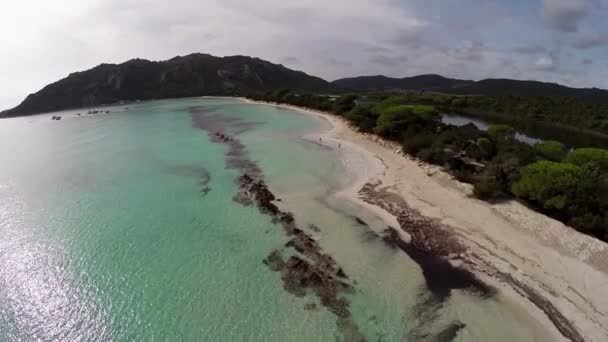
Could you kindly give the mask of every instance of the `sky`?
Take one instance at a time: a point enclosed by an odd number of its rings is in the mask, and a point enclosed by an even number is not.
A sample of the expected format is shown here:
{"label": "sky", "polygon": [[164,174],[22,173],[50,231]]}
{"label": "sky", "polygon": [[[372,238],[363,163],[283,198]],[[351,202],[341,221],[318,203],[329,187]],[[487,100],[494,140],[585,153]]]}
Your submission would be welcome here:
{"label": "sky", "polygon": [[76,71],[86,70],[102,63],[120,63],[135,57],[158,60],[199,52],[220,56],[245,55],[258,57],[331,80],[343,77],[382,74],[395,77],[432,73],[465,79],[502,78],[529,79],[562,83],[570,86],[608,88],[608,0],[280,0],[33,0],[20,0],[3,3],[0,13],[0,110],[15,106],[29,94]]}

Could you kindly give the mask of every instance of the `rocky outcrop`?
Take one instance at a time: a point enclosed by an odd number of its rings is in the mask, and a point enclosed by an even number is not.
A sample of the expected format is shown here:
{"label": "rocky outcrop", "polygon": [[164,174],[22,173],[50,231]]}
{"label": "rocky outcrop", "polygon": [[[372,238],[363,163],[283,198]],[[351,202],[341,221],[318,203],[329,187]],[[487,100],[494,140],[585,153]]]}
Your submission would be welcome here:
{"label": "rocky outcrop", "polygon": [[[310,235],[298,227],[294,215],[290,212],[281,210],[275,203],[279,201],[265,183],[261,170],[255,163],[248,158],[244,145],[235,137],[227,133],[224,120],[202,110],[197,109],[192,111],[192,116],[196,127],[206,130],[212,142],[226,144],[229,148],[226,157],[226,167],[238,170],[242,173],[236,180],[239,191],[234,197],[235,201],[244,205],[254,205],[263,213],[272,217],[273,222],[282,227],[285,233],[290,239],[281,250],[272,251],[263,261],[272,271],[280,273],[284,288],[295,296],[302,297],[312,293],[320,300],[320,304],[338,317],[337,324],[346,341],[352,341],[361,342],[367,339],[360,333],[357,325],[352,319],[350,309],[350,303],[344,295],[353,289],[348,282],[349,278],[343,269],[339,267],[331,255],[324,253],[318,242]],[[321,231],[318,227],[310,224],[311,231]],[[286,260],[283,254],[289,255]],[[233,128],[236,122],[231,122]]]}
{"label": "rocky outcrop", "polygon": [[281,211],[273,202],[276,198],[268,189],[263,180],[255,179],[247,174],[239,177],[237,181],[240,191],[235,199],[241,203],[255,203],[261,212],[273,217],[274,221],[282,225],[287,235],[293,237],[285,244],[285,248],[292,248],[299,255],[292,255],[286,262],[279,251],[274,251],[263,261],[272,271],[280,272],[286,290],[297,296],[305,296],[309,290],[319,297],[322,305],[341,318],[350,318],[349,301],[340,295],[351,287],[346,281],[348,277],[331,256],[323,252],[317,241],[301,229],[297,228],[295,220],[291,213]]}

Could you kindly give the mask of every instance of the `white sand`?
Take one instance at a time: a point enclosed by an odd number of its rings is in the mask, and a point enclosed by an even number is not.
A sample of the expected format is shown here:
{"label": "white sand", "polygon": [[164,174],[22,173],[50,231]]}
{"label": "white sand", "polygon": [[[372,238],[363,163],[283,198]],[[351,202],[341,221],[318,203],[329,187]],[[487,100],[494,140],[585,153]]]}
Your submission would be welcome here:
{"label": "white sand", "polygon": [[453,232],[468,249],[469,268],[474,270],[483,279],[501,290],[501,297],[520,304],[554,335],[554,340],[565,340],[545,314],[530,301],[516,293],[510,286],[492,275],[497,272],[504,272],[533,289],[550,302],[569,320],[586,341],[608,341],[608,245],[602,242],[581,234],[557,221],[535,212],[515,201],[498,204],[491,204],[471,198],[471,186],[458,182],[435,166],[425,164],[403,155],[397,145],[383,141],[375,136],[365,135],[356,132],[340,117],[290,106],[281,106],[310,114],[328,121],[332,126],[331,130],[320,135],[324,144],[338,149],[347,168],[353,173],[355,181],[342,191],[341,195],[373,211],[389,225],[398,227],[395,217],[383,210],[362,200],[358,193],[364,184],[371,181],[380,181],[422,214],[439,220],[450,227]]}

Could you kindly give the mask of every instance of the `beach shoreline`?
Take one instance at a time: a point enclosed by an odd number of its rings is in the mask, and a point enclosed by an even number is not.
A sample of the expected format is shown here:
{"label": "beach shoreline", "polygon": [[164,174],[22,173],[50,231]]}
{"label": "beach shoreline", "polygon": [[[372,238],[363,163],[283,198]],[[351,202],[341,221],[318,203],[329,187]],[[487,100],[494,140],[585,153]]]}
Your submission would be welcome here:
{"label": "beach shoreline", "polygon": [[[361,191],[365,186],[373,184],[406,203],[407,207],[440,225],[467,250],[456,258],[460,265],[500,291],[499,300],[509,301],[524,308],[548,331],[553,341],[605,341],[608,337],[608,300],[601,289],[608,287],[608,245],[578,232],[557,221],[535,212],[515,201],[492,204],[472,198],[470,185],[459,182],[436,166],[423,163],[403,154],[397,144],[385,141],[376,136],[355,132],[342,117],[295,106],[243,100],[249,103],[273,106],[298,111],[329,123],[331,128],[327,131],[305,138],[318,139],[324,145],[337,150],[353,181],[335,194],[371,211],[390,227],[400,227],[398,217]],[[403,229],[397,229],[402,240],[409,241],[412,237]]]}

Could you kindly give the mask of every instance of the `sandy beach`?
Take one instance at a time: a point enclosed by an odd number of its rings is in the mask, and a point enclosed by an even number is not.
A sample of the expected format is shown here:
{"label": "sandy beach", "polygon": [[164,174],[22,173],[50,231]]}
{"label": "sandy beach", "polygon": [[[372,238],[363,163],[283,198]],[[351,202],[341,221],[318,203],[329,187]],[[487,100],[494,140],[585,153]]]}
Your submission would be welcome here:
{"label": "sandy beach", "polygon": [[[338,150],[345,165],[354,180],[338,194],[372,211],[389,226],[400,227],[399,234],[402,239],[409,240],[413,237],[400,223],[399,212],[413,212],[431,220],[442,232],[429,244],[437,246],[443,240],[463,248],[456,256],[450,255],[454,263],[472,272],[485,282],[499,290],[498,300],[509,301],[521,306],[538,320],[547,330],[552,341],[608,341],[608,297],[604,294],[608,285],[608,245],[602,242],[581,234],[559,222],[536,212],[515,201],[492,204],[472,198],[472,186],[457,181],[436,166],[425,164],[402,153],[398,145],[384,141],[375,136],[355,132],[341,117],[281,104],[281,107],[294,109],[329,122],[332,129],[319,135],[323,144]],[[426,232],[432,241],[436,232]]]}

